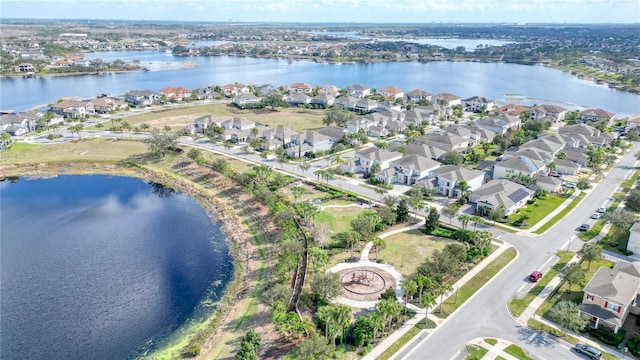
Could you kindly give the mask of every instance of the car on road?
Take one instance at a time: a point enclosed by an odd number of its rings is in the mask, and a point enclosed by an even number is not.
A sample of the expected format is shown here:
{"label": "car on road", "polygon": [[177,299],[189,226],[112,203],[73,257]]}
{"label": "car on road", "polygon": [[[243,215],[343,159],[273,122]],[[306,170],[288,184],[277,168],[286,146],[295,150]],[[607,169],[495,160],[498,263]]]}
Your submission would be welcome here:
{"label": "car on road", "polygon": [[598,210],[597,208],[597,213],[604,213],[606,212],[606,208],[602,207],[601,206]]}
{"label": "car on road", "polygon": [[561,174],[559,172],[555,171],[551,171],[549,174],[549,176],[556,177],[561,177]]}
{"label": "car on road", "polygon": [[579,353],[587,356],[591,359],[593,360],[597,360],[601,359],[602,355],[602,352],[590,346],[582,344],[577,344],[575,347],[575,351]]}
{"label": "car on road", "polygon": [[600,219],[602,217],[602,213],[597,212],[595,213],[591,216],[591,219]]}
{"label": "car on road", "polygon": [[579,228],[579,231],[588,231],[590,229],[590,225],[586,223],[582,224]]}
{"label": "car on road", "polygon": [[529,276],[529,280],[532,282],[536,282],[541,279],[543,275],[542,273],[538,271],[533,271]]}

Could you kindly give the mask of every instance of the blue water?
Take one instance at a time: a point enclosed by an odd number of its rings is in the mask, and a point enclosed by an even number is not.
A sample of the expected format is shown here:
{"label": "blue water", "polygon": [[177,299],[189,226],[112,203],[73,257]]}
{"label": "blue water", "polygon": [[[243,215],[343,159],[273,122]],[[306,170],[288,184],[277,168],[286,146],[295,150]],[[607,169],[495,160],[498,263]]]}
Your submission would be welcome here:
{"label": "blue water", "polygon": [[328,64],[300,61],[275,60],[225,56],[213,57],[173,57],[161,51],[137,51],[133,52],[112,52],[100,54],[107,61],[138,58],[143,66],[146,61],[177,62],[191,61],[199,65],[192,68],[144,72],[79,76],[23,78],[0,78],[0,108],[20,111],[38,105],[51,103],[62,97],[72,96],[93,97],[100,93],[105,93],[115,96],[122,94],[129,90],[146,89],[158,91],[164,87],[177,86],[194,89],[212,84],[223,85],[229,83],[287,85],[301,81],[316,85],[333,84],[340,87],[356,84],[362,84],[377,88],[395,86],[407,91],[419,88],[433,93],[448,92],[465,98],[477,95],[493,99],[497,104],[516,103],[527,105],[545,103],[557,104],[571,110],[587,107],[600,108],[616,113],[620,116],[631,114],[640,114],[640,95],[615,90],[588,80],[582,80],[565,72],[544,67],[501,63],[445,62],[416,63]]}
{"label": "blue water", "polygon": [[0,182],[0,359],[124,359],[138,355],[142,348],[160,344],[184,323],[206,316],[214,307],[202,305],[218,300],[232,274],[232,263],[219,223],[213,223],[196,201],[184,194],[168,191],[157,191],[145,181],[123,177],[95,176],[60,176],[56,178]]}

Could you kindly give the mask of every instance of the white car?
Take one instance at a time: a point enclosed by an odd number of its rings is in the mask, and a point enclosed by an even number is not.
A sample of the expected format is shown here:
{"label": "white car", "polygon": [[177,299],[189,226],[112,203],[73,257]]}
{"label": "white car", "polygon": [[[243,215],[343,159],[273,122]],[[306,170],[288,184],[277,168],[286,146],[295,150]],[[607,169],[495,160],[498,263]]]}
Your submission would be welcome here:
{"label": "white car", "polygon": [[595,213],[591,216],[591,219],[600,219],[602,215],[602,213],[597,212]]}

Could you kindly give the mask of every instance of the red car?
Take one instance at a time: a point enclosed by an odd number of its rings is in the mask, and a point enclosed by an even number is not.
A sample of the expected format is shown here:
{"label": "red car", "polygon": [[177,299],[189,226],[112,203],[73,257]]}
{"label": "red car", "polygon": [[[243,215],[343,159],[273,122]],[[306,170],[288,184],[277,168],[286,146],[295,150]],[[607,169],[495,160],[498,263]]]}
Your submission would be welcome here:
{"label": "red car", "polygon": [[537,282],[538,280],[542,278],[543,274],[542,273],[538,271],[534,271],[529,277],[529,280],[533,282]]}

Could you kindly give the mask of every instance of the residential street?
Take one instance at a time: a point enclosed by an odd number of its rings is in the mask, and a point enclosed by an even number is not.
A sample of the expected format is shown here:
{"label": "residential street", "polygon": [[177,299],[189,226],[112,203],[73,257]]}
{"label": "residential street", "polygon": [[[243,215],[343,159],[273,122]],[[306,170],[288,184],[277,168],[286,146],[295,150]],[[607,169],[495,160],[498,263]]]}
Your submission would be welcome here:
{"label": "residential street", "polygon": [[[480,337],[494,337],[501,338],[514,342],[533,355],[541,359],[567,359],[571,358],[582,359],[579,355],[570,352],[569,348],[547,338],[538,335],[533,340],[529,340],[533,332],[517,322],[508,312],[508,302],[521,286],[528,283],[527,276],[534,270],[547,271],[542,266],[559,249],[566,249],[571,235],[575,235],[576,228],[587,220],[598,207],[602,206],[615,191],[621,182],[631,176],[636,160],[633,155],[635,151],[631,149],[615,166],[597,186],[593,189],[589,193],[575,209],[546,233],[542,235],[529,234],[525,236],[508,233],[502,234],[501,239],[510,243],[518,249],[519,255],[507,268],[493,279],[431,335],[415,345],[400,359],[450,359],[472,339]],[[572,250],[578,250],[584,242],[576,237],[570,244]],[[492,229],[494,235],[502,232]]]}

